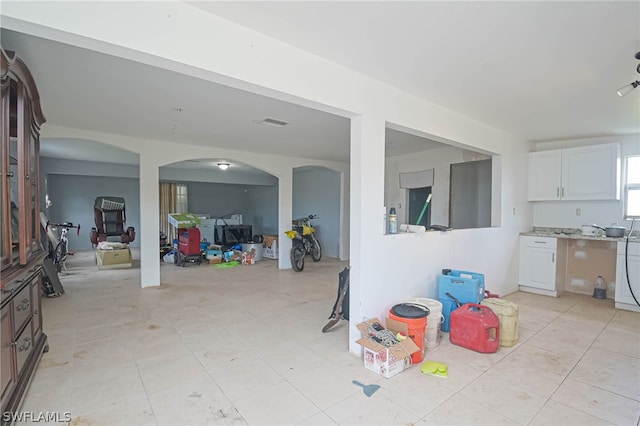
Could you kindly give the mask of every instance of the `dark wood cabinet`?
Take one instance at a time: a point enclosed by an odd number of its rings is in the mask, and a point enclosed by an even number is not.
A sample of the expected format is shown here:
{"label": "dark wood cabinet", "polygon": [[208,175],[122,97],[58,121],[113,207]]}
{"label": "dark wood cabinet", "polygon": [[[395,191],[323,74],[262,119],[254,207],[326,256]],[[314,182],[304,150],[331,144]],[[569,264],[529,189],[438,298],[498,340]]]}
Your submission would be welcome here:
{"label": "dark wood cabinet", "polygon": [[2,425],[12,423],[4,413],[15,413],[19,408],[41,357],[47,346],[47,336],[42,330],[43,323],[41,306],[42,262],[46,254],[41,243],[39,193],[39,130],[45,120],[41,110],[38,92],[34,81],[25,63],[13,52],[5,51],[0,45],[0,131],[2,148],[0,160],[1,167],[0,204],[0,264],[1,271],[0,286],[0,324],[1,330],[0,365],[0,397]]}

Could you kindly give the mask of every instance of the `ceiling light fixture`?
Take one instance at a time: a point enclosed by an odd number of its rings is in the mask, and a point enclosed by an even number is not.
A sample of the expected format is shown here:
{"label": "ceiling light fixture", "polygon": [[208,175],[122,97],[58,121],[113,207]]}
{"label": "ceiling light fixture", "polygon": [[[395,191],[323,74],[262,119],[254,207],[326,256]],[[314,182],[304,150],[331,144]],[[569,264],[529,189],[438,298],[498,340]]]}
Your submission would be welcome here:
{"label": "ceiling light fixture", "polygon": [[[627,95],[640,85],[640,81],[636,80],[624,86],[619,89],[618,88],[617,94],[622,97]],[[636,59],[640,60],[640,52],[638,52],[634,55]],[[636,69],[639,74],[640,72],[640,65],[639,63]]]}
{"label": "ceiling light fixture", "polygon": [[221,170],[225,170],[229,168],[230,164],[228,163],[218,163],[217,165]]}

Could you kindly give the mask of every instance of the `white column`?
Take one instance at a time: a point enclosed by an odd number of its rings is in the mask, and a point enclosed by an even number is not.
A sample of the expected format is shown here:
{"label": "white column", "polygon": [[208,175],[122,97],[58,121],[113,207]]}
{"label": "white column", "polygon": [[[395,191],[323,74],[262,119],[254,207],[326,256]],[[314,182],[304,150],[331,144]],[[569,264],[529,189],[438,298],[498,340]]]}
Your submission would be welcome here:
{"label": "white column", "polygon": [[141,287],[160,286],[160,281],[159,234],[159,169],[158,165],[143,153],[140,157],[140,226],[141,228],[138,236],[140,243]]}
{"label": "white column", "polygon": [[384,202],[385,122],[381,115],[373,113],[367,113],[351,119],[351,128],[350,227],[350,314],[349,351],[356,354],[361,354],[361,346],[354,342],[361,337],[356,327],[363,317],[371,315],[367,313],[368,299],[375,298],[375,283],[379,281],[376,277],[376,273],[384,256],[382,224],[383,220],[382,209]]}
{"label": "white column", "polygon": [[279,187],[278,196],[279,200],[278,219],[278,243],[279,257],[278,261],[279,269],[291,269],[290,253],[291,245],[291,240],[283,233],[291,229],[292,216],[293,168],[289,167],[288,173],[284,172],[279,176]]}
{"label": "white column", "polygon": [[350,259],[350,177],[348,173],[342,172],[340,175],[341,198],[340,203],[340,234],[339,257],[342,262]]}

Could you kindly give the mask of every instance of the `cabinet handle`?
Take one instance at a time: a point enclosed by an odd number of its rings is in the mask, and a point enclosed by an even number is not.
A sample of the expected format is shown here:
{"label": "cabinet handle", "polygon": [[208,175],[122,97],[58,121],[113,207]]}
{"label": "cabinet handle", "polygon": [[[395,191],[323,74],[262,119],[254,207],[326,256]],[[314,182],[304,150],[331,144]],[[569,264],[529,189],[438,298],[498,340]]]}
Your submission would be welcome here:
{"label": "cabinet handle", "polygon": [[29,180],[29,175],[27,175],[29,174],[25,175],[25,180]]}
{"label": "cabinet handle", "polygon": [[14,291],[14,289],[12,288],[8,289],[3,289],[2,292],[4,294],[12,294]]}
{"label": "cabinet handle", "polygon": [[557,198],[559,198],[560,194],[560,189],[561,188],[557,187],[557,192],[556,190],[557,194]]}
{"label": "cabinet handle", "polygon": [[534,241],[534,243],[539,244],[545,244],[546,246],[547,242],[545,241]]}
{"label": "cabinet handle", "polygon": [[565,195],[565,190],[563,186],[562,188],[562,192],[561,190],[562,196],[563,198]]}
{"label": "cabinet handle", "polygon": [[6,176],[12,178],[10,177],[14,177],[14,173],[12,171],[7,173],[6,172]]}
{"label": "cabinet handle", "polygon": [[555,253],[552,253],[552,263],[556,262],[555,261]]}

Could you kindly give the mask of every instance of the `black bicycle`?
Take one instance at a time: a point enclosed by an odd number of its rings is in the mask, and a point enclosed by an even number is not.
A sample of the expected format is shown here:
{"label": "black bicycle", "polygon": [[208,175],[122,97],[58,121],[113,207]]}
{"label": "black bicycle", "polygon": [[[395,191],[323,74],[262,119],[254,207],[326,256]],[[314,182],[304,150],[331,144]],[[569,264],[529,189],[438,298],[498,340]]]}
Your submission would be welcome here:
{"label": "black bicycle", "polygon": [[53,248],[53,244],[49,241],[49,257],[52,261],[58,273],[63,270],[67,272],[65,261],[68,255],[72,255],[68,249],[68,239],[67,235],[70,229],[74,228],[77,229],[77,235],[80,235],[80,225],[75,225],[71,222],[57,223],[53,223],[47,222],[47,230],[50,227],[58,227],[61,229],[57,244]]}

